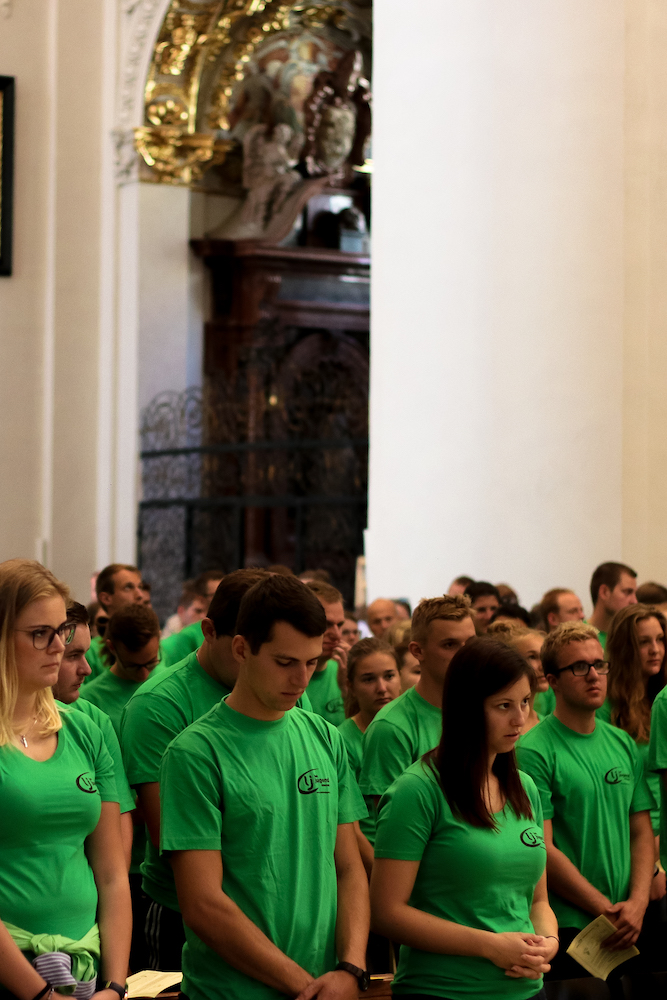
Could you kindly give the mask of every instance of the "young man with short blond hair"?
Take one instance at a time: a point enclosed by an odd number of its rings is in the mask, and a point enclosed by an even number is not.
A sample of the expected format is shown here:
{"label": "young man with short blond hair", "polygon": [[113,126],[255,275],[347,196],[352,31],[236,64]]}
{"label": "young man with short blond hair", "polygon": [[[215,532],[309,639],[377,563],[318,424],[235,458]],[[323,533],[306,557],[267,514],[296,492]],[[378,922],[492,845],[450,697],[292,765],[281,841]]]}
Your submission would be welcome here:
{"label": "young man with short blond hair", "polygon": [[457,595],[422,600],[413,613],[409,649],[420,663],[421,673],[417,684],[380,710],[364,733],[362,766],[359,783],[364,796],[379,797],[403,771],[425,753],[438,745],[441,734],[441,713],[444,679],[453,656],[476,633],[468,597]]}

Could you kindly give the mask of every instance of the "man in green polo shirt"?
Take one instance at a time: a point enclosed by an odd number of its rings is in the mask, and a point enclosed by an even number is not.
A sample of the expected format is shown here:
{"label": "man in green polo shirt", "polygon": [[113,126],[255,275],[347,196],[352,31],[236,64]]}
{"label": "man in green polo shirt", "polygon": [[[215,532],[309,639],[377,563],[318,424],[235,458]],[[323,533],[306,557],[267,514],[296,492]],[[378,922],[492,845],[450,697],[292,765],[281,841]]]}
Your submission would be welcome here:
{"label": "man in green polo shirt", "polygon": [[369,919],[368,888],[355,837],[354,822],[366,814],[339,732],[319,716],[296,708],[321,655],[326,619],[321,603],[308,587],[293,577],[274,575],[252,587],[242,599],[232,649],[240,670],[232,694],[173,740],[163,758],[160,774],[162,809],[161,848],[170,855],[186,931],[182,991],[191,1000],[269,1000],[306,993],[322,1000],[356,1000],[364,968]]}
{"label": "man in green polo shirt", "polygon": [[149,834],[146,845],[146,855],[141,868],[143,876],[142,887],[150,901],[146,923],[148,968],[164,971],[180,970],[185,935],[172,871],[168,860],[159,854],[160,830],[160,798],[159,771],[162,757],[168,745],[177,735],[211,709],[232,690],[239,668],[231,649],[240,602],[249,588],[270,575],[262,569],[241,569],[226,576],[219,585],[202,622],[203,642],[199,649],[176,664],[155,674],[137,690],[125,706],[121,723],[122,750],[130,783],[137,791]]}
{"label": "man in green polo shirt", "polygon": [[[653,801],[634,741],[627,733],[596,718],[595,713],[605,701],[608,669],[595,627],[581,622],[566,622],[547,635],[542,651],[543,667],[557,698],[554,712],[523,736],[516,752],[520,767],[534,779],[542,800],[550,901],[559,923],[560,948],[547,979],[583,978],[585,971],[565,952],[574,937],[594,918],[603,913],[617,929],[602,945],[615,950],[632,946],[640,937],[654,869],[654,847],[649,810]],[[610,976],[609,987],[620,997],[620,974],[644,974],[651,959],[649,942],[640,941],[641,962],[634,967],[626,963]]]}
{"label": "man in green polo shirt", "polygon": [[421,673],[418,683],[379,711],[364,734],[362,767],[359,782],[362,793],[377,800],[403,771],[425,753],[440,743],[442,719],[442,693],[445,676],[453,655],[476,634],[469,600],[464,594],[422,600],[415,610],[412,621],[410,651],[420,661]]}
{"label": "man in green polo shirt", "polygon": [[343,642],[342,629],[345,618],[342,594],[333,586],[323,581],[313,580],[306,584],[319,600],[325,612],[327,624],[322,643],[322,654],[309,684],[307,694],[312,706],[312,711],[324,718],[334,726],[340,725],[345,720],[344,700],[339,681],[339,671],[346,671],[347,649]]}
{"label": "man in green polo shirt", "polygon": [[598,631],[598,638],[604,651],[607,636],[612,620],[617,611],[631,604],[637,603],[637,573],[627,565],[615,562],[600,564],[595,570],[591,579],[590,588],[593,611],[589,621]]}
{"label": "man in green polo shirt", "polygon": [[[128,605],[143,603],[144,597],[141,587],[141,574],[135,566],[124,564],[111,564],[103,569],[96,578],[96,592],[98,601],[109,617]],[[92,683],[99,675],[107,671],[112,663],[113,657],[109,652],[103,637],[95,636],[85,657],[92,668],[88,683]]]}

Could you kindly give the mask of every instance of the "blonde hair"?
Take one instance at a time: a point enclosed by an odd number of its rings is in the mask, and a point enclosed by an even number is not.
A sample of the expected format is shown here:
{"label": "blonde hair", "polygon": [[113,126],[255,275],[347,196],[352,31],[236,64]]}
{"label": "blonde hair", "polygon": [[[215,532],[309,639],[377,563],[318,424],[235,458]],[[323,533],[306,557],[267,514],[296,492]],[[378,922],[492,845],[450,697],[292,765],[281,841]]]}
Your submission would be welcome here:
{"label": "blonde hair", "polygon": [[406,647],[410,641],[412,624],[411,619],[402,619],[393,623],[390,627],[385,638],[388,643],[395,649],[402,647]]}
{"label": "blonde hair", "polygon": [[473,617],[469,597],[465,595],[445,596],[429,599],[422,599],[415,610],[412,619],[411,640],[422,644],[426,641],[430,624],[437,620],[461,621],[468,617]]}
{"label": "blonde hair", "polygon": [[581,621],[568,621],[559,625],[552,631],[547,634],[541,653],[541,657],[545,676],[549,674],[558,675],[558,652],[572,642],[582,642],[592,639],[599,640],[598,629],[591,625]]}
{"label": "blonde hair", "polygon": [[[70,589],[37,561],[17,558],[0,563],[0,746],[11,745],[15,739],[13,717],[18,695],[18,670],[15,652],[15,631],[17,619],[26,607],[39,599],[60,596],[67,605]],[[61,721],[51,688],[47,688],[37,693],[35,707],[41,735],[46,736],[57,732],[61,727]]]}

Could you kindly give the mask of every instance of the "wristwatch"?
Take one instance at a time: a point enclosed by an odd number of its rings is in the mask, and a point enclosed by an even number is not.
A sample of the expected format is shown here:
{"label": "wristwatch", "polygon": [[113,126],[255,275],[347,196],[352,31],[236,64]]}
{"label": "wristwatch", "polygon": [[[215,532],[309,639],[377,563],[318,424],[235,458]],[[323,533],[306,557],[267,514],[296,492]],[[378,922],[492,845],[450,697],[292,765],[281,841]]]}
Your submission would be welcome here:
{"label": "wristwatch", "polygon": [[368,972],[347,962],[339,962],[334,971],[345,971],[357,978],[359,990],[363,992],[368,990],[370,983]]}
{"label": "wristwatch", "polygon": [[126,987],[112,981],[106,981],[103,985],[103,990],[112,990],[117,993],[121,1000],[126,1000],[128,991]]}

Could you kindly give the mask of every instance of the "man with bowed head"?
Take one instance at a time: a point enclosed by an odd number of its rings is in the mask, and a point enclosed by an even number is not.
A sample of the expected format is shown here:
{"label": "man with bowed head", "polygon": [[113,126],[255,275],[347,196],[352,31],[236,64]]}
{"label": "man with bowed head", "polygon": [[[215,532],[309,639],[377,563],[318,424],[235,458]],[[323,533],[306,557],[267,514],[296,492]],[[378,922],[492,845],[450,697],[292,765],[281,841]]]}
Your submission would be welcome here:
{"label": "man with bowed head", "polygon": [[[144,598],[141,575],[135,566],[117,563],[106,566],[97,576],[95,585],[98,603],[109,618],[126,605],[143,604]],[[105,650],[104,638],[95,635],[86,654],[86,658],[91,667],[90,681],[92,681],[109,668],[111,660]]]}
{"label": "man with bowed head", "polygon": [[231,649],[238,664],[238,677],[232,693],[172,741],[163,758],[160,773],[162,853],[169,852],[186,930],[182,992],[190,1000],[271,1000],[285,995],[305,1000],[354,1000],[367,981],[364,967],[369,921],[368,885],[356,842],[354,823],[367,814],[349,767],[345,745],[338,731],[318,715],[296,708],[320,659],[327,621],[323,606],[311,589],[295,578],[275,575],[253,586],[242,599]]}
{"label": "man with bowed head", "polygon": [[[584,970],[565,952],[572,940],[594,917],[604,914],[616,928],[602,946],[616,951],[634,945],[641,933],[654,870],[654,845],[649,812],[653,802],[634,740],[625,731],[595,718],[606,698],[608,669],[595,627],[581,622],[564,623],[547,636],[542,651],[543,668],[557,697],[555,711],[523,736],[517,750],[519,766],[533,778],[540,794],[543,811],[550,902],[558,919],[561,947],[547,979],[581,978]],[[651,952],[646,941],[640,941],[641,960],[633,959],[610,975],[609,986],[621,997],[620,974],[643,973]]]}

